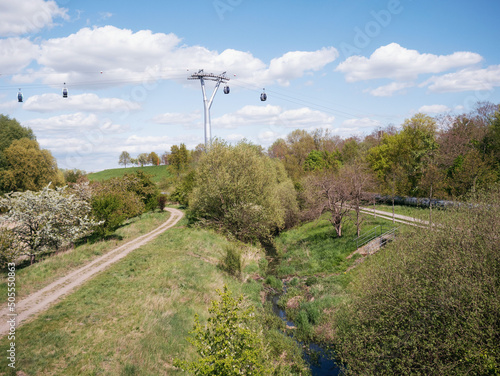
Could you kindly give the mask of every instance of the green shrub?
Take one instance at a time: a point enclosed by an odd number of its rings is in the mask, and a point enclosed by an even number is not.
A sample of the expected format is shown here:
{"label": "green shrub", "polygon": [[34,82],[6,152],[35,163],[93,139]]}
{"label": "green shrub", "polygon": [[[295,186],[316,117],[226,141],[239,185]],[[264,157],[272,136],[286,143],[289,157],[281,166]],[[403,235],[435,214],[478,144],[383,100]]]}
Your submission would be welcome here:
{"label": "green shrub", "polygon": [[237,245],[230,244],[224,246],[225,255],[222,261],[222,265],[223,269],[227,271],[230,274],[238,278],[241,274],[242,261],[241,260],[241,252]]}
{"label": "green shrub", "polygon": [[240,375],[272,375],[274,371],[265,347],[261,327],[255,319],[255,315],[252,308],[245,308],[243,304],[243,297],[235,298],[225,285],[223,291],[217,290],[221,301],[212,301],[209,310],[210,316],[206,325],[202,325],[198,317],[195,318],[195,326],[188,339],[190,343],[194,345],[199,355],[198,359],[191,362],[175,359],[174,365],[192,374],[212,376],[221,375],[225,376]]}
{"label": "green shrub", "polygon": [[104,222],[97,228],[95,233],[99,236],[103,236],[112,232],[118,228],[125,220],[142,214],[144,210],[144,204],[137,195],[133,192],[128,191],[118,184],[110,184],[109,182],[99,183],[93,186],[93,192],[91,198],[91,203],[93,216],[99,221]]}
{"label": "green shrub", "polygon": [[259,259],[258,263],[261,275],[265,276],[267,274],[268,266],[269,265],[268,261],[265,257],[261,257],[263,258]]}
{"label": "green shrub", "polygon": [[283,284],[282,281],[274,276],[271,275],[266,278],[265,283],[271,287],[276,290],[280,290],[283,288]]}
{"label": "green shrub", "polygon": [[439,227],[432,229],[419,229],[406,235],[361,265],[357,271],[357,277],[349,287],[350,299],[336,312],[334,345],[337,354],[348,366],[348,371],[353,374],[420,375],[498,375],[500,368],[500,319],[500,243],[498,237],[500,225],[500,189],[497,185],[492,193],[480,195],[467,204],[448,209],[439,216]]}

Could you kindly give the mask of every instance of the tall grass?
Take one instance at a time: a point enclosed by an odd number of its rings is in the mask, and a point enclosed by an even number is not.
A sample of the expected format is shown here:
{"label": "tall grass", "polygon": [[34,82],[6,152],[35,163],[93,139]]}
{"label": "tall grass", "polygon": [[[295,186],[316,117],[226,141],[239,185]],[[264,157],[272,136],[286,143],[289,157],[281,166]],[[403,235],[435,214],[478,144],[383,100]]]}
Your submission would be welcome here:
{"label": "tall grass", "polygon": [[[147,233],[154,229],[167,220],[170,214],[167,212],[149,212],[128,221],[121,227],[119,227],[113,235],[104,240],[93,243],[83,243],[74,248],[62,253],[55,255],[47,255],[40,257],[39,262],[29,266],[22,264],[26,267],[18,267],[16,273],[16,298],[20,299],[42,288],[57,279],[80,267],[96,258],[129,241]],[[2,304],[7,294],[6,271],[2,271],[0,274],[1,281],[0,286],[0,293]]]}

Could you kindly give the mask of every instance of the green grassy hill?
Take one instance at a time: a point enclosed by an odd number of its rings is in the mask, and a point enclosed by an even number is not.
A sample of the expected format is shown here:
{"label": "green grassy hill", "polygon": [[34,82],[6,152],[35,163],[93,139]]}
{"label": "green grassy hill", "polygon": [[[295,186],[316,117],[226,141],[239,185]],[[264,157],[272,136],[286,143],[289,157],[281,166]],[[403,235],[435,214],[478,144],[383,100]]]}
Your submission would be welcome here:
{"label": "green grassy hill", "polygon": [[146,172],[148,174],[153,175],[152,181],[157,182],[167,179],[174,176],[170,172],[165,165],[158,166],[133,167],[123,168],[109,169],[94,173],[87,174],[90,181],[101,181],[110,179],[116,177],[121,177],[128,173],[133,173],[138,170]]}

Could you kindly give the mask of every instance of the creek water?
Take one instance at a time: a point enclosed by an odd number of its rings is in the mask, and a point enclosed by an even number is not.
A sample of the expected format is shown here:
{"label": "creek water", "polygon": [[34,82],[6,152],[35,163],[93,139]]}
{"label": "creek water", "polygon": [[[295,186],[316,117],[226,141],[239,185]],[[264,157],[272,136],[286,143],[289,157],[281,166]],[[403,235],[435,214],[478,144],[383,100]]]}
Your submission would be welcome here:
{"label": "creek water", "polygon": [[[338,364],[328,356],[327,351],[318,344],[312,343],[305,345],[301,342],[297,341],[304,349],[304,353],[303,358],[309,366],[312,374],[312,376],[334,376],[341,375],[341,370]],[[285,322],[288,327],[295,327],[295,324],[291,321],[287,319],[285,311],[278,306],[278,301],[282,294],[277,294],[270,297],[270,300],[272,304],[273,312]]]}

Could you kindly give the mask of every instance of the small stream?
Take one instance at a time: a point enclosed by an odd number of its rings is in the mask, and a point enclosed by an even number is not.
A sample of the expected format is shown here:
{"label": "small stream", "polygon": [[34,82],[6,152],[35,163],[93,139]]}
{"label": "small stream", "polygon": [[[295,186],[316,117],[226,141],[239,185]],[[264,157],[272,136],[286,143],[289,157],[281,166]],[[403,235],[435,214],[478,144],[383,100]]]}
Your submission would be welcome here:
{"label": "small stream", "polygon": [[[304,359],[309,366],[313,376],[336,376],[341,374],[340,368],[335,361],[329,358],[327,352],[322,347],[314,343],[308,344],[308,352],[305,348],[303,354]],[[295,324],[287,319],[285,311],[278,306],[278,301],[282,294],[277,294],[270,297],[272,305],[273,312],[284,321],[287,326],[295,327]],[[301,342],[296,341],[302,346],[305,345]]]}

